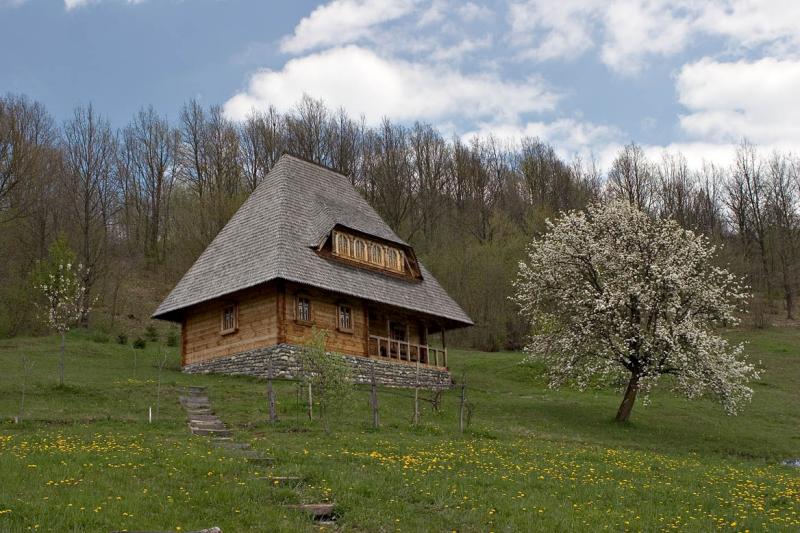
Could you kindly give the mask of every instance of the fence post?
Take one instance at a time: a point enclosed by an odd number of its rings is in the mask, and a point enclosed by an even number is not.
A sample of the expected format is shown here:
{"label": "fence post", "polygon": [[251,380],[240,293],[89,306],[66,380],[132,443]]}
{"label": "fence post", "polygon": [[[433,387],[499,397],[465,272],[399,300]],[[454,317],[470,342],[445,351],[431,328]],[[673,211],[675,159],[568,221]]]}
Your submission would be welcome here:
{"label": "fence post", "polygon": [[313,421],[313,406],[312,389],[312,385],[310,381],[308,383],[308,416],[310,421]]}
{"label": "fence post", "polygon": [[419,408],[419,361],[417,361],[416,366],[416,374],[414,396],[414,417],[413,422],[415,426],[419,424],[419,415],[420,417]]}
{"label": "fence post", "polygon": [[274,423],[277,421],[277,417],[275,401],[275,397],[272,380],[273,376],[273,361],[270,355],[268,365],[268,373],[267,392],[269,412],[269,419],[270,423]]}
{"label": "fence post", "polygon": [[379,426],[379,417],[378,404],[377,389],[375,377],[374,372],[374,368],[371,368],[371,397],[372,419],[373,428],[378,430]]}
{"label": "fence post", "polygon": [[464,431],[464,420],[465,398],[466,376],[465,371],[462,377],[461,388],[460,402],[459,413],[459,424],[460,432],[463,433]]}

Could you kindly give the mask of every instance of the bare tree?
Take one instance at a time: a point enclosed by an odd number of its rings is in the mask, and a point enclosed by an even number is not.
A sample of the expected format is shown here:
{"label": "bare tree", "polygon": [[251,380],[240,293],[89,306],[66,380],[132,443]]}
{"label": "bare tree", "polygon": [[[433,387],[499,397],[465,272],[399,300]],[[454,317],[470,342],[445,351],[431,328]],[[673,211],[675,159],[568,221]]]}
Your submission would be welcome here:
{"label": "bare tree", "polygon": [[694,190],[694,183],[685,157],[680,153],[663,152],[660,163],[655,168],[657,206],[659,214],[662,218],[671,218],[677,221],[682,227],[689,227],[691,223],[692,212],[691,207]]}
{"label": "bare tree", "polygon": [[362,161],[364,131],[365,127],[363,119],[360,123],[351,119],[342,107],[329,119],[326,130],[326,139],[325,143],[328,148],[329,166],[342,174],[350,177],[352,184],[356,185]]}
{"label": "bare tree", "polygon": [[[106,120],[97,116],[93,106],[75,108],[73,118],[64,124],[63,147],[65,166],[63,177],[63,192],[77,230],[78,257],[84,267],[82,284],[85,288],[83,309],[89,309],[92,289],[101,272],[108,241],[109,224],[117,206],[117,192],[112,178],[117,142]],[[84,314],[80,323],[87,325],[88,315]]]}
{"label": "bare tree", "polygon": [[[178,133],[169,126],[167,119],[158,116],[153,108],[150,107],[139,111],[129,126],[124,129],[121,156],[123,163],[120,174],[125,200],[124,205],[125,212],[134,211],[137,219],[132,229],[130,220],[126,226],[129,232],[133,229],[137,243],[143,248],[145,255],[159,263],[163,258],[163,248],[167,229],[166,225],[171,196],[177,172]],[[138,231],[141,224],[143,231]]]}
{"label": "bare tree", "polygon": [[775,151],[767,162],[768,186],[768,195],[767,206],[770,226],[772,226],[774,234],[774,244],[779,280],[782,290],[787,319],[793,319],[794,302],[800,265],[798,265],[798,248],[800,237],[800,213],[798,209],[800,202],[800,193],[797,176],[799,162],[791,160],[785,155]]}
{"label": "bare tree", "polygon": [[329,111],[322,100],[316,100],[305,94],[295,108],[294,112],[286,116],[287,149],[292,153],[315,163],[329,164],[326,130],[329,122]]}
{"label": "bare tree", "polygon": [[431,234],[434,227],[441,218],[444,212],[450,179],[450,151],[445,140],[431,125],[416,123],[411,131],[409,141],[416,180],[419,185],[418,189],[418,220],[424,237],[428,238]]}
{"label": "bare tree", "polygon": [[378,131],[368,136],[367,143],[368,156],[365,160],[365,172],[368,184],[367,196],[372,201],[373,205],[383,216],[389,226],[398,233],[412,235],[416,230],[416,222],[413,218],[416,196],[408,132],[405,127],[393,124],[385,118]]}
{"label": "bare tree", "polygon": [[742,219],[739,229],[746,247],[750,242],[755,243],[759,269],[752,273],[753,282],[758,283],[767,295],[771,292],[768,241],[768,222],[766,216],[766,204],[768,196],[767,182],[756,147],[744,140],[737,149],[731,177],[729,181],[730,185],[731,205],[735,204],[737,218]]}
{"label": "bare tree", "polygon": [[35,201],[36,195],[31,193],[31,186],[40,177],[47,160],[47,154],[54,141],[55,131],[52,119],[41,104],[37,102],[31,102],[24,96],[8,95],[0,98],[0,221],[6,220],[27,214],[30,204]]}
{"label": "bare tree", "polygon": [[649,211],[652,201],[654,182],[652,166],[641,147],[632,143],[622,148],[613,163],[608,173],[607,192],[611,198],[624,200],[639,209]]}

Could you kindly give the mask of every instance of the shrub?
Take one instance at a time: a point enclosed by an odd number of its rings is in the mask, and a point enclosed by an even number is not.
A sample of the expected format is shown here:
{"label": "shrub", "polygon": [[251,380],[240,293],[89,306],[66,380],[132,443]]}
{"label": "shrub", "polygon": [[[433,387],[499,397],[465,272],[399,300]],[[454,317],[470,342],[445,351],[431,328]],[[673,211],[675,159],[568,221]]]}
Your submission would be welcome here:
{"label": "shrub", "polygon": [[117,343],[121,345],[127,345],[128,341],[128,336],[124,333],[119,333],[117,336]]}
{"label": "shrub", "polygon": [[167,334],[166,341],[166,345],[170,347],[174,347],[178,346],[179,341],[179,337],[177,328],[171,327]]}
{"label": "shrub", "polygon": [[146,341],[140,337],[138,337],[134,340],[133,344],[133,348],[136,349],[144,349],[146,346]]}
{"label": "shrub", "polygon": [[159,339],[159,332],[153,324],[148,324],[145,330],[145,335],[146,339],[152,342],[157,342]]}
{"label": "shrub", "polygon": [[111,340],[110,339],[108,335],[102,332],[96,332],[91,335],[90,339],[94,342],[99,343],[107,343]]}

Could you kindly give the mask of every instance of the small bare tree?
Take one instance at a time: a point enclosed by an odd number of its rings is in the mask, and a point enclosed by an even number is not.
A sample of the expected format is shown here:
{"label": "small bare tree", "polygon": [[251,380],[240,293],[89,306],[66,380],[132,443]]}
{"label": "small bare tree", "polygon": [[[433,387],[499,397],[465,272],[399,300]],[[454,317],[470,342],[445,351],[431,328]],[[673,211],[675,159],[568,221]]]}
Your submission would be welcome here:
{"label": "small bare tree", "polygon": [[345,359],[326,351],[325,346],[327,331],[314,329],[310,342],[300,352],[299,356],[301,364],[303,382],[308,389],[309,397],[309,415],[312,415],[313,396],[316,396],[320,411],[320,418],[324,423],[326,431],[330,429],[330,421],[326,415],[338,410],[346,404],[353,392],[353,386],[352,369]]}
{"label": "small bare tree", "polygon": [[51,247],[49,260],[45,263],[40,264],[35,274],[36,282],[35,287],[44,296],[44,320],[49,327],[59,333],[61,338],[59,369],[59,385],[64,386],[65,339],[67,332],[81,321],[82,317],[86,316],[90,309],[90,302],[86,297],[87,290],[84,280],[88,277],[83,266],[75,263],[74,255],[68,247],[64,238],[59,238]]}
{"label": "small bare tree", "polygon": [[33,360],[23,353],[22,360],[22,368],[23,372],[21,397],[19,414],[17,418],[17,422],[22,422],[24,415],[25,402],[28,382],[31,373],[34,365],[34,360]]}

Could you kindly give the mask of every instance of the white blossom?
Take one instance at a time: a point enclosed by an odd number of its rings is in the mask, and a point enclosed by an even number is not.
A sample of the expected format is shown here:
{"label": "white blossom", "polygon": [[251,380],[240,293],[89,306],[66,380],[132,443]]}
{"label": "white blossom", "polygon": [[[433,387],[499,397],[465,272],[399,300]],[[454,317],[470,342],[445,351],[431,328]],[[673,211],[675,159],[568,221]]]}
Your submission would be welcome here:
{"label": "white blossom", "polygon": [[727,412],[734,415],[741,402],[749,400],[753,392],[746,382],[758,378],[758,371],[744,359],[742,344],[732,345],[715,332],[720,325],[734,326],[739,322],[737,312],[749,296],[740,279],[714,262],[715,249],[706,238],[681,228],[675,221],[655,219],[623,202],[592,206],[585,212],[568,212],[556,223],[548,221],[548,234],[530,244],[526,259],[520,263],[513,298],[532,325],[532,334],[525,349],[529,358],[543,359],[548,369],[551,388],[570,382],[582,388],[599,381],[616,383],[633,378],[634,388],[645,394],[665,375],[671,375],[673,387],[691,399],[709,392],[717,397]]}
{"label": "white blossom", "polygon": [[89,311],[85,297],[86,289],[81,280],[83,276],[83,267],[79,263],[75,269],[69,261],[65,263],[59,263],[57,268],[47,276],[47,280],[38,284],[37,288],[44,296],[46,302],[44,306],[45,318],[49,327],[59,333],[65,333]]}

